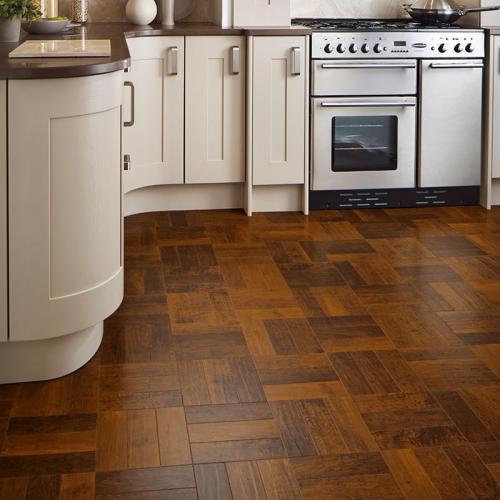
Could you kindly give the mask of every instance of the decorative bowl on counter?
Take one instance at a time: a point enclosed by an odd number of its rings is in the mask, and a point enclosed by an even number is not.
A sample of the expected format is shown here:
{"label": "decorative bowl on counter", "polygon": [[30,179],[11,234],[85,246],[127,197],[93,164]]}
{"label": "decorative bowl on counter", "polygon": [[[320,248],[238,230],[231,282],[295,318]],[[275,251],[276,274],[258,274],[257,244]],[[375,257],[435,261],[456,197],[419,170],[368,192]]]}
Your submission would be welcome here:
{"label": "decorative bowl on counter", "polygon": [[62,18],[40,18],[36,20],[30,22],[26,22],[23,26],[25,30],[32,34],[54,34],[58,33],[64,29],[67,28],[70,22],[69,19],[60,17]]}

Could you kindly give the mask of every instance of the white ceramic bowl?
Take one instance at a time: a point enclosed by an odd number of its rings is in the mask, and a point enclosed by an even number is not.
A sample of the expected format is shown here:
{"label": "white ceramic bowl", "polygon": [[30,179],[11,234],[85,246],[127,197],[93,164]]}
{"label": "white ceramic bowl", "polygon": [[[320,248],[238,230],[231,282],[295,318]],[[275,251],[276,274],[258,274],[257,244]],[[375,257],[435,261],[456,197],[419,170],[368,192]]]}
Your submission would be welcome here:
{"label": "white ceramic bowl", "polygon": [[34,34],[54,34],[58,33],[67,27],[70,22],[68,19],[60,20],[52,20],[40,18],[40,19],[26,23],[24,27],[29,33]]}

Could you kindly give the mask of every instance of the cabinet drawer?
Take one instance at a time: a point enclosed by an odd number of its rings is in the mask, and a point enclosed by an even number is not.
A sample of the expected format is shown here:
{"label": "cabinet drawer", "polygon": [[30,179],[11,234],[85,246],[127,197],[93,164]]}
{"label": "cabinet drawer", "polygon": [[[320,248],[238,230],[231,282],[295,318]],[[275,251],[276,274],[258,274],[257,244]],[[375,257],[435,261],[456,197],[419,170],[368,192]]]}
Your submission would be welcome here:
{"label": "cabinet drawer", "polygon": [[355,95],[359,96],[378,95],[414,95],[417,91],[417,64],[415,60],[392,60],[368,61],[347,60],[343,61],[313,61],[312,82],[314,96],[340,96]]}

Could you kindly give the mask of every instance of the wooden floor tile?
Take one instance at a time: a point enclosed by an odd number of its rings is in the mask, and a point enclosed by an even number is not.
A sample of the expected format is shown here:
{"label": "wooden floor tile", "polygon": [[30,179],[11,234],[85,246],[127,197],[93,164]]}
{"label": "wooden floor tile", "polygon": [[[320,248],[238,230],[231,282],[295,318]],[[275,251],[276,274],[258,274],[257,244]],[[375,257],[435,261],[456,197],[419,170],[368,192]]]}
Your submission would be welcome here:
{"label": "wooden floor tile", "polygon": [[425,361],[414,361],[410,362],[410,366],[415,373],[424,380],[429,389],[436,391],[442,391],[466,388],[472,386],[492,386],[499,383],[499,379],[480,360],[474,359],[436,359]]}
{"label": "wooden floor tile", "polygon": [[469,442],[478,442],[495,441],[495,437],[485,426],[478,417],[459,394],[455,391],[449,391],[447,392],[439,392],[435,394],[440,404],[445,410],[450,417],[461,432]]}
{"label": "wooden floor tile", "polygon": [[264,325],[274,348],[275,353],[281,355],[291,355],[306,354],[321,353],[322,349],[315,335],[307,321],[304,319],[287,319],[283,320],[277,319],[275,320],[264,320]]}
{"label": "wooden floor tile", "polygon": [[0,478],[0,499],[5,500],[25,500],[28,485],[29,477],[23,477],[19,478],[13,477],[8,478]]}
{"label": "wooden floor tile", "polygon": [[60,475],[40,475],[31,477],[28,483],[26,495],[26,500],[50,500],[58,498],[60,493]]}
{"label": "wooden floor tile", "polygon": [[138,495],[143,492],[171,490],[190,488],[195,488],[195,480],[192,466],[176,466],[174,467],[165,467],[118,471],[110,472],[99,472],[96,476],[96,498],[104,498],[116,495],[131,493]]}
{"label": "wooden floor tile", "polygon": [[401,492],[393,478],[390,474],[382,474],[368,475],[358,476],[349,476],[338,479],[329,478],[317,480],[306,480],[300,481],[300,489],[303,500],[328,500],[336,498],[374,499],[395,500],[403,500],[403,496]]}
{"label": "wooden floor tile", "polygon": [[325,400],[328,408],[338,428],[346,446],[350,452],[355,452],[376,451],[379,449],[373,436],[368,429],[353,401],[350,397],[335,397]]}
{"label": "wooden floor tile", "polygon": [[496,437],[498,439],[500,439],[500,385],[490,387],[477,387],[465,389],[460,391],[460,395],[468,405],[487,427]]}
{"label": "wooden floor tile", "polygon": [[332,455],[321,457],[307,457],[291,459],[292,467],[296,476],[299,481],[309,480],[313,479],[334,478],[338,479],[349,476],[357,476],[379,474],[388,474],[389,470],[384,460],[379,452],[353,453],[348,454]]}
{"label": "wooden floor tile", "polygon": [[221,441],[232,441],[254,439],[279,438],[280,436],[278,428],[272,419],[261,420],[230,422],[200,423],[188,424],[189,439],[191,443],[205,443]]}
{"label": "wooden floor tile", "polygon": [[127,413],[124,411],[112,411],[110,412],[101,412],[99,416],[98,427],[96,461],[96,470],[100,471],[119,470],[126,469],[128,464],[128,432]]}
{"label": "wooden floor tile", "polygon": [[225,500],[232,500],[232,495],[227,473],[226,466],[221,463],[216,464],[205,464],[195,465],[194,469],[199,500],[212,500],[216,499]]}
{"label": "wooden floor tile", "polygon": [[277,401],[270,404],[281,432],[282,439],[289,457],[308,456],[323,454],[338,453],[348,451],[334,420],[325,402],[321,400],[307,400],[305,401]]}
{"label": "wooden floor tile", "polygon": [[274,401],[301,400],[310,399],[319,399],[333,397],[338,397],[347,396],[348,394],[342,382],[340,381],[312,382],[287,384],[269,385],[264,386],[266,397],[269,402]]}
{"label": "wooden floor tile", "polygon": [[420,463],[412,450],[393,450],[384,452],[383,456],[385,461],[388,465],[399,487],[407,499],[411,499],[418,500],[422,498],[436,499],[440,499],[441,495]]}
{"label": "wooden floor tile", "polygon": [[213,405],[203,406],[193,406],[185,408],[186,420],[188,424],[219,422],[226,422],[271,419],[272,413],[267,403],[243,403],[241,404]]}
{"label": "wooden floor tile", "polygon": [[265,459],[286,457],[286,453],[280,438],[273,438],[271,439],[265,439],[204,443],[193,443],[191,446],[192,454],[194,463],[213,463]]}
{"label": "wooden floor tile", "polygon": [[93,500],[95,494],[94,489],[95,477],[95,473],[83,473],[79,474],[65,474],[61,476],[61,483],[59,500]]}
{"label": "wooden floor tile", "polygon": [[258,466],[256,462],[234,462],[226,465],[227,470],[232,493],[234,500],[265,500],[267,497],[263,483],[260,475]]}
{"label": "wooden floor tile", "polygon": [[473,494],[445,452],[442,448],[418,448],[413,451],[423,469],[435,488],[439,493],[443,499],[453,499],[458,498],[467,499],[471,499],[475,498]]}
{"label": "wooden floor tile", "polygon": [[262,460],[258,462],[258,467],[266,493],[268,500],[300,500],[301,496],[298,484],[293,474],[289,460],[279,459],[273,460]]}
{"label": "wooden floor tile", "polygon": [[459,431],[442,408],[427,393],[417,394],[397,394],[382,396],[365,396],[356,398],[356,403],[368,428],[382,449],[389,449],[419,447],[458,443],[465,441]]}
{"label": "wooden floor tile", "polygon": [[338,318],[309,318],[309,322],[326,352],[386,349],[392,349],[394,345],[370,316],[362,315],[364,316],[345,316]]}
{"label": "wooden floor tile", "polygon": [[95,470],[95,452],[83,452],[81,453],[43,455],[15,456],[9,457],[5,456],[0,458],[0,478],[17,477],[58,474],[87,472],[91,472]]}
{"label": "wooden floor tile", "polygon": [[498,498],[498,494],[499,490],[495,480],[489,471],[479,458],[479,456],[471,446],[466,445],[456,446],[446,447],[445,450],[452,462],[476,497],[483,499],[493,499]]}
{"label": "wooden floor tile", "polygon": [[264,385],[293,384],[300,383],[334,381],[338,380],[337,376],[330,365],[328,358],[325,354],[311,354],[307,355],[275,356],[255,358],[258,374]]}
{"label": "wooden floor tile", "polygon": [[400,392],[400,389],[396,383],[377,356],[375,352],[366,352],[340,353],[334,353],[330,354],[330,359],[335,370],[351,394],[391,393]]}
{"label": "wooden floor tile", "polygon": [[84,414],[82,415],[62,415],[46,417],[20,417],[11,419],[9,425],[3,445],[2,455],[22,455],[66,453],[90,451],[95,451],[97,414]]}
{"label": "wooden floor tile", "polygon": [[137,410],[128,412],[127,419],[128,460],[128,467],[132,469],[139,468],[147,468],[160,466],[159,446],[158,437],[158,429],[156,419],[156,415],[154,410]]}
{"label": "wooden floor tile", "polygon": [[185,417],[184,408],[181,407],[177,408],[165,408],[156,410],[158,436],[160,455],[160,462],[162,466],[183,465],[191,463],[191,455]]}

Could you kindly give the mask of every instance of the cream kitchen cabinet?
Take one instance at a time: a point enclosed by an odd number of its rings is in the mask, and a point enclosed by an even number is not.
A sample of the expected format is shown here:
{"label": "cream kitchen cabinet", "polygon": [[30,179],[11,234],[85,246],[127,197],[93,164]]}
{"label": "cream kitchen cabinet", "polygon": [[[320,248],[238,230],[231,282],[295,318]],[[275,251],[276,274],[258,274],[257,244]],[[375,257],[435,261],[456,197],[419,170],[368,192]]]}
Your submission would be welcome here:
{"label": "cream kitchen cabinet", "polygon": [[8,340],[8,282],[7,278],[8,274],[7,269],[7,196],[7,146],[6,142],[7,134],[6,128],[7,124],[6,80],[0,81],[0,342]]}
{"label": "cream kitchen cabinet", "polygon": [[251,164],[254,186],[303,184],[306,182],[307,161],[307,129],[308,73],[306,48],[307,42],[304,36],[291,37],[287,36],[260,36],[251,38],[252,49],[251,105],[252,112],[251,121]]}
{"label": "cream kitchen cabinet", "polygon": [[146,37],[142,38],[131,38],[127,42],[131,56],[131,66],[125,76],[127,83],[124,88],[124,154],[129,155],[130,161],[129,168],[124,175],[124,188],[125,192],[147,186],[167,184],[183,184],[184,177],[184,37]]}
{"label": "cream kitchen cabinet", "polygon": [[500,99],[497,97],[500,92],[500,35],[493,35],[488,37],[487,46],[487,52],[488,56],[486,61],[487,67],[485,93],[485,106],[484,133],[485,137],[484,144],[483,165],[481,195],[481,205],[488,209],[494,206],[500,205]]}
{"label": "cream kitchen cabinet", "polygon": [[[123,298],[121,117],[123,72],[118,72],[86,77],[9,81],[8,103],[9,145],[8,151],[9,229],[9,270],[10,342],[0,350],[0,366],[9,361],[8,349],[29,349],[31,342],[58,338],[59,345],[75,333],[86,332],[88,337],[78,351],[67,353],[64,360],[50,368],[49,374],[59,373],[72,356],[86,355],[86,350],[98,346],[102,335],[102,321],[116,310]],[[10,351],[14,360],[21,352]]]}
{"label": "cream kitchen cabinet", "polygon": [[234,183],[245,182],[245,124],[246,46],[245,37],[237,36],[191,36],[186,38],[186,65],[185,76],[186,80],[185,111],[185,184]]}

